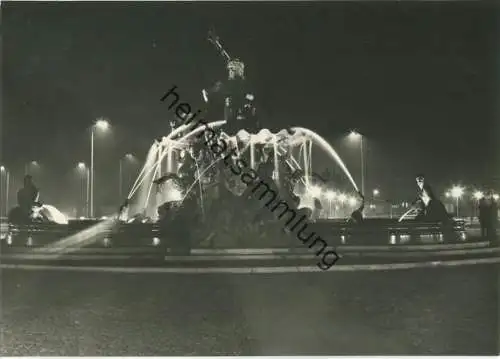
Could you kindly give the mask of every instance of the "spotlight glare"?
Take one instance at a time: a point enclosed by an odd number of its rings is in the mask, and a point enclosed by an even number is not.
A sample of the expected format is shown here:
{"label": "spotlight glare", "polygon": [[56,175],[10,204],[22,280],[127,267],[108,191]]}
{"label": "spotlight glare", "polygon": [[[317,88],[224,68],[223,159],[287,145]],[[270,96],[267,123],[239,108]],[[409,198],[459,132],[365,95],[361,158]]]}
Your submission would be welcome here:
{"label": "spotlight glare", "polygon": [[354,197],[349,197],[348,199],[350,207],[351,206],[355,206],[357,201],[356,200]]}
{"label": "spotlight glare", "polygon": [[464,191],[464,189],[462,187],[458,186],[454,186],[451,190],[451,195],[452,197],[457,199],[461,197],[463,195]]}
{"label": "spotlight glare", "polygon": [[95,125],[97,129],[105,131],[106,130],[109,128],[109,122],[103,119],[100,119],[96,121]]}
{"label": "spotlight glare", "polygon": [[317,186],[312,186],[309,188],[309,192],[312,197],[319,197],[321,193],[321,188]]}
{"label": "spotlight glare", "polygon": [[335,192],[331,191],[327,191],[325,194],[326,198],[329,200],[333,200],[335,197]]}
{"label": "spotlight glare", "polygon": [[481,191],[477,191],[474,193],[474,197],[476,200],[480,200],[484,196],[482,192]]}

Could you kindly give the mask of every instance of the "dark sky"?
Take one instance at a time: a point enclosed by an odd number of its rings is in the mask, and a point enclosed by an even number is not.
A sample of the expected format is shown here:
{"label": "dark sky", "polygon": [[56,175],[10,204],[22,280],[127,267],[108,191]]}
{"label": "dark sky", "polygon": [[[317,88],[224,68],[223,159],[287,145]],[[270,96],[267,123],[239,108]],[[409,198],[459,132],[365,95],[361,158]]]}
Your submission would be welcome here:
{"label": "dark sky", "polygon": [[[244,59],[248,80],[254,88],[261,109],[271,128],[300,125],[317,131],[335,144],[350,129],[355,128],[366,135],[368,153],[367,180],[371,185],[393,185],[389,177],[410,181],[416,172],[426,172],[440,183],[459,180],[480,184],[500,176],[493,139],[499,136],[499,105],[499,10],[492,3],[475,2],[413,3],[404,2],[256,3],[64,3],[20,3],[2,2],[3,48],[3,107],[2,160],[13,168],[35,158],[62,172],[80,160],[88,160],[88,128],[97,116],[109,117],[113,125],[113,143],[106,143],[107,159],[114,161],[123,153],[134,152],[144,156],[152,139],[167,133],[169,110],[158,100],[173,84],[177,84],[182,95],[195,106],[200,101],[199,92],[201,88],[226,75],[223,63],[206,39],[208,29],[214,27],[230,53]],[[357,162],[351,161],[354,175]]]}

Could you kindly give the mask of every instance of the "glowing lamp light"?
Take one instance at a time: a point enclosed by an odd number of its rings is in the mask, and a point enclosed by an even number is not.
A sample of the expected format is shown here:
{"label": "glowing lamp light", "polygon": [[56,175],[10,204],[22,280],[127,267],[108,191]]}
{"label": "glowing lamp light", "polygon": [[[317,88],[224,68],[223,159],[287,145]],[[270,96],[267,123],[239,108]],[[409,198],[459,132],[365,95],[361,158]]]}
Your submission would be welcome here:
{"label": "glowing lamp light", "polygon": [[312,186],[309,188],[309,192],[312,197],[316,197],[320,196],[321,192],[321,188],[317,186]]}
{"label": "glowing lamp light", "polygon": [[108,129],[109,127],[109,122],[103,119],[100,119],[96,121],[95,125],[97,129],[104,131]]}
{"label": "glowing lamp light", "polygon": [[102,216],[101,218],[102,220],[106,220],[107,218],[107,216]]}
{"label": "glowing lamp light", "polygon": [[378,189],[374,189],[373,191],[373,195],[376,196],[378,196],[380,192],[379,191]]}
{"label": "glowing lamp light", "polygon": [[86,217],[83,216],[79,217],[79,220],[85,220],[85,218]]}
{"label": "glowing lamp light", "polygon": [[350,206],[355,206],[357,201],[356,200],[354,197],[349,197],[348,200]]}
{"label": "glowing lamp light", "polygon": [[463,195],[464,191],[464,189],[462,187],[458,186],[454,186],[451,190],[451,195],[452,197],[457,199],[461,197]]}
{"label": "glowing lamp light", "polygon": [[1,166],[0,167],[0,171],[3,171],[1,172],[5,171],[5,167],[3,165]]}
{"label": "glowing lamp light", "polygon": [[347,196],[345,194],[340,194],[338,197],[338,199],[341,203],[345,203],[346,199],[347,201]]}
{"label": "glowing lamp light", "polygon": [[498,201],[500,197],[498,194],[493,194],[493,199],[496,201]]}
{"label": "glowing lamp light", "polygon": [[154,237],[152,242],[153,246],[158,246],[160,243],[160,239],[158,237]]}
{"label": "glowing lamp light", "polygon": [[480,200],[484,196],[482,192],[481,191],[477,191],[474,193],[474,197],[476,200]]}
{"label": "glowing lamp light", "polygon": [[450,198],[451,196],[451,192],[449,191],[448,190],[445,194],[446,198]]}
{"label": "glowing lamp light", "polygon": [[335,192],[331,191],[327,191],[325,194],[326,198],[329,200],[333,200],[335,197]]}
{"label": "glowing lamp light", "polygon": [[81,170],[84,170],[86,167],[85,163],[81,162],[80,161],[77,165],[77,168]]}
{"label": "glowing lamp light", "polygon": [[359,139],[361,136],[361,134],[355,131],[351,131],[349,135],[349,138],[354,139],[352,140]]}

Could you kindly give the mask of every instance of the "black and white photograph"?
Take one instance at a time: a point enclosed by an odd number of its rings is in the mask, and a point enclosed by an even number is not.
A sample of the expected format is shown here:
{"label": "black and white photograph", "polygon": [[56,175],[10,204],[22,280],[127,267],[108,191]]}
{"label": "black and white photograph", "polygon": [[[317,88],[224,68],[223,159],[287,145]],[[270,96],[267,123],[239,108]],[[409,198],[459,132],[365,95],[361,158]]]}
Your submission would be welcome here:
{"label": "black and white photograph", "polygon": [[0,353],[1,357],[38,356],[194,356],[496,356],[500,355],[500,101],[500,1],[396,1],[1,1],[0,241]]}

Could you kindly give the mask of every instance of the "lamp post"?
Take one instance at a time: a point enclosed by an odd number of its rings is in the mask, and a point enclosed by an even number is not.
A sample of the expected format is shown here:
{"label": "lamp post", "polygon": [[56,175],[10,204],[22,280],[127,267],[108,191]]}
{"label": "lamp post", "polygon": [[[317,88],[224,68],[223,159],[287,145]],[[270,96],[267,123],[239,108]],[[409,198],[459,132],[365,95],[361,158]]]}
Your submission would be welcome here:
{"label": "lamp post", "polygon": [[94,216],[94,139],[96,130],[106,131],[109,127],[109,122],[101,117],[95,122],[91,129],[91,144],[90,175],[90,209],[89,214],[92,219]]}
{"label": "lamp post", "polygon": [[26,175],[30,174],[32,166],[33,167],[39,167],[39,163],[36,161],[34,160],[26,164],[25,165],[25,175]]}
{"label": "lamp post", "polygon": [[365,180],[364,159],[363,140],[363,136],[359,133],[355,131],[351,131],[349,135],[349,137],[353,140],[357,140],[359,139],[360,146],[360,150],[361,170],[361,191],[364,195],[365,191]]}
{"label": "lamp post", "polygon": [[[9,206],[9,189],[10,183],[9,185],[10,179],[10,173],[6,168],[4,165],[0,166],[0,174],[2,179],[5,175],[5,212],[6,216],[8,214]],[[0,188],[4,188],[2,187],[4,186],[0,187]],[[0,212],[1,214],[1,210],[0,208]],[[2,182],[1,180],[0,183]]]}
{"label": "lamp post", "polygon": [[454,186],[451,190],[451,195],[456,201],[456,215],[458,218],[459,214],[459,201],[461,197],[463,194],[464,190],[462,187],[458,186]]}
{"label": "lamp post", "polygon": [[[80,174],[83,174],[82,180],[81,187],[81,194],[84,204],[84,212],[86,216],[90,216],[89,210],[89,206],[90,184],[90,173],[89,169],[84,162],[79,162],[77,166],[78,171],[79,170]],[[83,197],[83,193],[85,193],[84,199]],[[85,179],[84,181],[83,179],[84,177]]]}
{"label": "lamp post", "polygon": [[479,204],[479,202],[484,195],[481,191],[476,191],[474,194],[475,203],[474,210],[474,217],[477,217],[477,212]]}

